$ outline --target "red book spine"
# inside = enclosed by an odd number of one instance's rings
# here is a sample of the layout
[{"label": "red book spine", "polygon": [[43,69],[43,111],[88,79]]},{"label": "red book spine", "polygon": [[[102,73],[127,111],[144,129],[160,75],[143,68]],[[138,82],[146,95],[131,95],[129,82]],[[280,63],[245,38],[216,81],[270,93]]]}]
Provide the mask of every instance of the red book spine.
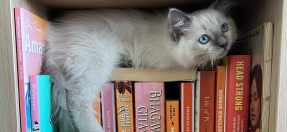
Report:
[{"label": "red book spine", "polygon": [[181,121],[181,125],[180,127],[181,131],[186,132],[193,132],[194,128],[194,112],[195,92],[194,83],[189,83],[185,82],[187,83],[180,83],[180,100],[181,118],[180,116]]},{"label": "red book spine", "polygon": [[249,55],[238,55],[236,56],[228,56],[227,67],[227,73],[226,100],[226,105],[225,128],[225,132],[247,132],[248,130],[248,120],[249,100],[250,78],[251,56]]},{"label": "red book spine", "polygon": [[214,114],[215,108],[215,72],[213,71],[204,71],[202,72],[198,72],[197,80],[196,95],[196,123],[197,121],[196,125],[195,132],[214,132],[215,119],[215,112]]}]

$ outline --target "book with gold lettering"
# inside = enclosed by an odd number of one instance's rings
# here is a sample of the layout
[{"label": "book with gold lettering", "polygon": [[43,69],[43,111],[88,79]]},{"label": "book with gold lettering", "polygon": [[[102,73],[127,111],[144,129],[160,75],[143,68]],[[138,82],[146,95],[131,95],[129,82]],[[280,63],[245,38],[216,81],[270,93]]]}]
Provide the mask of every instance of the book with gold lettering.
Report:
[{"label": "book with gold lettering", "polygon": [[135,122],[136,132],[149,132],[154,131],[165,132],[165,90],[164,86],[165,86],[163,82],[136,82],[135,85],[135,118]]},{"label": "book with gold lettering", "polygon": [[224,127],[226,132],[238,131],[243,132],[247,132],[248,130],[248,121],[249,105],[249,101],[250,79],[251,57],[250,55],[232,55],[227,57],[227,65],[226,90],[226,95],[225,100],[226,98],[226,104],[225,109],[226,107],[225,122]]},{"label": "book with gold lettering", "polygon": [[116,102],[116,108],[117,126],[117,131],[120,132],[134,132],[134,127],[135,129],[134,122],[134,104],[133,83],[130,81],[116,81],[115,84]]}]

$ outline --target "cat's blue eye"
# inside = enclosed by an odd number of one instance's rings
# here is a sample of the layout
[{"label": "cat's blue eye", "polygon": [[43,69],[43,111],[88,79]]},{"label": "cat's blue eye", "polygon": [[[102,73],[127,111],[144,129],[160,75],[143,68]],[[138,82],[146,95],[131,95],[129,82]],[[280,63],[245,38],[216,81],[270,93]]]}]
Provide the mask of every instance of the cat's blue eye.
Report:
[{"label": "cat's blue eye", "polygon": [[221,31],[223,32],[227,32],[228,30],[228,25],[225,23],[221,25]]},{"label": "cat's blue eye", "polygon": [[209,41],[209,37],[206,35],[202,35],[199,40],[199,41],[201,44],[205,44]]}]

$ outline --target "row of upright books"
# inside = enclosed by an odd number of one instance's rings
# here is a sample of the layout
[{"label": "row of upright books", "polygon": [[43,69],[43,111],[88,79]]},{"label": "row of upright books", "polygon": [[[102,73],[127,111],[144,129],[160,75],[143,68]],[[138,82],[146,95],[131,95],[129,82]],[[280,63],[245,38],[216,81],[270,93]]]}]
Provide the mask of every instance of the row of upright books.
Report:
[{"label": "row of upright books", "polygon": [[45,28],[48,22],[44,20],[22,8],[15,8],[15,32],[17,48],[18,83],[19,87],[18,94],[19,92],[19,99],[21,128],[21,132],[40,132],[40,124],[43,132],[52,132],[52,127],[50,123],[50,93],[51,87],[50,76],[46,75],[39,75],[41,65],[42,61],[42,56],[44,51],[45,45],[44,40],[46,28]]},{"label": "row of upright books", "polygon": [[[269,101],[261,101],[262,98],[266,98],[270,93],[272,50],[273,23],[265,23],[247,32],[244,41],[244,55],[228,56],[222,65],[214,67],[215,71],[198,71],[196,79],[178,81],[173,81],[169,77],[169,81],[155,82],[149,81],[145,82],[141,81],[114,81],[106,85],[101,94],[96,96],[101,97],[101,102],[95,101],[94,109],[102,114],[95,114],[95,117],[101,122],[105,131],[117,131],[121,132],[126,131],[153,131],[214,132],[248,131],[255,132],[265,127],[264,123],[268,122],[268,117],[261,118],[261,115],[269,115],[268,106]],[[17,45],[18,75],[19,87],[18,91],[19,95],[21,126],[21,132],[41,131],[40,130],[47,132],[52,131],[50,122],[49,107],[49,99],[50,76],[43,75],[39,75],[42,59],[43,52],[45,47],[44,38],[45,29],[47,22],[22,8],[15,8],[15,33]],[[153,71],[153,76],[158,73]],[[180,78],[180,73],[176,77]],[[44,84],[48,88],[43,88]]]},{"label": "row of upright books", "polygon": [[220,66],[215,66],[215,71],[201,71],[197,72],[197,77],[196,81],[172,82],[143,82],[121,81],[111,82],[104,87],[101,92],[101,108],[95,110],[101,112],[102,118],[97,119],[102,123],[104,131],[115,132],[141,132],[150,131],[173,132],[222,132],[237,131],[248,132],[248,126],[249,95],[250,87],[250,77],[251,55],[238,55],[236,56],[228,56],[225,60],[226,65]]}]

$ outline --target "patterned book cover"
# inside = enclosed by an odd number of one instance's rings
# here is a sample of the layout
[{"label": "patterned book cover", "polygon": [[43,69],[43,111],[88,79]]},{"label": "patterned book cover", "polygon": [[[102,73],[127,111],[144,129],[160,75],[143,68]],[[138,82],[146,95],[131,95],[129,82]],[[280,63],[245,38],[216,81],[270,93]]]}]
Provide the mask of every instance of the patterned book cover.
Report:
[{"label": "patterned book cover", "polygon": [[181,131],[186,132],[194,132],[194,121],[195,97],[195,83],[189,82],[182,82],[184,83],[180,83],[180,99],[181,117],[180,115],[181,123],[181,128],[180,126]]},{"label": "patterned book cover", "polygon": [[116,122],[115,109],[116,111],[115,102],[115,92],[114,85],[113,83],[109,83],[102,89],[101,93],[102,115],[103,130],[106,132],[116,132]]},{"label": "patterned book cover", "polygon": [[225,104],[225,88],[226,80],[226,67],[224,66],[215,66],[216,74],[216,90],[215,111],[215,132],[224,132],[224,122]]},{"label": "patterned book cover", "polygon": [[51,132],[53,131],[50,118],[50,95],[51,87],[50,76],[48,75],[31,75],[30,78],[31,98],[31,103],[32,127],[32,132]]},{"label": "patterned book cover", "polygon": [[28,99],[29,99],[29,90],[27,86],[29,85],[29,75],[37,75],[40,71],[41,61],[45,45],[44,42],[45,32],[45,28],[48,23],[46,21],[22,8],[15,8],[15,19],[16,35],[17,53],[18,69],[19,99],[20,105],[21,127],[21,132],[31,132],[31,118]]},{"label": "patterned book cover", "polygon": [[103,125],[102,124],[101,109],[101,93],[100,91],[97,95],[97,97],[95,101],[93,103],[93,109],[95,110],[96,114],[94,114],[95,118],[98,120],[99,124]]},{"label": "patterned book cover", "polygon": [[215,72],[213,71],[202,71],[197,73],[196,94],[196,102],[195,123],[196,121],[195,128],[195,132],[214,132],[215,116]]},{"label": "patterned book cover", "polygon": [[179,116],[180,118],[179,113],[179,100],[166,100],[165,104],[166,108],[165,106],[166,114],[166,132],[179,132]]},{"label": "patterned book cover", "polygon": [[134,88],[135,94],[135,115],[136,119],[135,123],[136,129],[137,132],[151,132],[149,131],[165,132],[165,98],[164,83],[162,82],[139,82],[135,83],[135,90]]},{"label": "patterned book cover", "polygon": [[227,73],[226,82],[227,80],[226,89],[226,109],[225,122],[224,127],[226,132],[238,131],[243,132],[247,132],[248,130],[248,119],[249,101],[250,79],[251,57],[250,55],[232,55],[227,57]]},{"label": "patterned book cover", "polygon": [[118,132],[132,132],[136,131],[133,129],[135,128],[134,123],[134,102],[133,87],[133,83],[130,81],[116,81],[115,84],[116,102],[116,106],[117,122],[117,126]]}]

